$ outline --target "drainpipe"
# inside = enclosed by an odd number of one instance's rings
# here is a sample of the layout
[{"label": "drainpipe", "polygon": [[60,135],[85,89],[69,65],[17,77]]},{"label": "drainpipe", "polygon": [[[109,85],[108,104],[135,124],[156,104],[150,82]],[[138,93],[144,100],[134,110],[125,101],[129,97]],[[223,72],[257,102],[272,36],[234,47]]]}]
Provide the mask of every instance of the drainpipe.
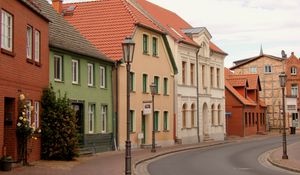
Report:
[{"label": "drainpipe", "polygon": [[198,143],[200,143],[200,135],[199,120],[199,74],[198,76],[199,71],[198,58],[199,48],[196,52],[196,84],[197,82],[196,88],[197,86],[196,90],[197,104],[197,135]]},{"label": "drainpipe", "polygon": [[119,115],[118,117],[119,111],[119,95],[118,91],[119,87],[118,82],[119,77],[118,73],[119,69],[118,69],[120,62],[118,61],[115,62],[116,78],[115,76],[116,80],[115,79],[116,83],[116,89],[115,87],[116,91],[115,93],[116,95],[116,101],[115,99],[116,104],[115,119],[115,136],[116,146],[116,150],[119,150]]},{"label": "drainpipe", "polygon": [[243,105],[242,108],[242,123],[243,133],[243,137],[245,137],[245,110],[244,112],[245,108],[245,105]]}]

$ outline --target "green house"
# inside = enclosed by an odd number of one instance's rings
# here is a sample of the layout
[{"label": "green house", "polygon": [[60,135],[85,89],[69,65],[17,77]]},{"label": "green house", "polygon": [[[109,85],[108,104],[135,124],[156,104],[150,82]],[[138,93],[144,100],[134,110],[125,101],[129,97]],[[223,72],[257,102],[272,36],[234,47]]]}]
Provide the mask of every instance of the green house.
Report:
[{"label": "green house", "polygon": [[44,13],[46,13],[51,21],[49,28],[50,66],[50,82],[57,93],[62,96],[66,94],[71,101],[73,109],[75,110],[77,118],[78,130],[80,137],[80,143],[82,147],[90,151],[97,152],[112,150],[114,141],[113,125],[112,76],[112,71],[114,63],[103,54],[101,53],[72,26],[45,1],[41,2]]}]

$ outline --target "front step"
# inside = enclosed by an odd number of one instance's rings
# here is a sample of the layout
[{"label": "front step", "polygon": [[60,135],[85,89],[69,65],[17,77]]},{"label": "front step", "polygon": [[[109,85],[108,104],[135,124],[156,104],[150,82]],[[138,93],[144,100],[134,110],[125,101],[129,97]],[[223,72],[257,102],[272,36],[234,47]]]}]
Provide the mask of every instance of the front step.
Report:
[{"label": "front step", "polygon": [[209,137],[211,136],[208,135],[204,135],[204,137],[203,141],[206,142],[214,141],[215,140]]},{"label": "front step", "polygon": [[[143,149],[151,149],[152,148],[152,144],[141,144],[140,148],[141,147]],[[161,148],[161,146],[156,144],[155,143],[155,148]]]},{"label": "front step", "polygon": [[92,156],[93,154],[92,150],[91,152],[90,149],[82,147],[83,148],[79,148],[79,156]]}]

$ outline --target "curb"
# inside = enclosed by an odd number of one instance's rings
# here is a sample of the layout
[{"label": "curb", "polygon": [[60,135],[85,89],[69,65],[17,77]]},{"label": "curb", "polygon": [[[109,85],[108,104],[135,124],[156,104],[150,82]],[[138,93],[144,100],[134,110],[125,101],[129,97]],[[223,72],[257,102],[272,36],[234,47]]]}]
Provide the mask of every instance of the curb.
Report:
[{"label": "curb", "polygon": [[145,158],[142,159],[135,162],[133,168],[133,173],[134,175],[138,175],[136,169],[137,166],[143,163],[151,160],[154,159],[171,154],[176,153],[187,151],[203,148],[207,148],[208,147],[221,145],[235,142],[233,141],[224,141],[222,142],[209,144],[205,145],[201,145],[193,147],[184,148],[170,151],[163,152],[156,155]]},{"label": "curb", "polygon": [[271,157],[272,154],[279,149],[280,149],[280,147],[275,149],[274,149],[270,151],[270,153],[267,158],[267,161],[273,165],[280,168],[290,171],[300,173],[300,169],[295,168],[286,166],[279,163],[273,160]]}]

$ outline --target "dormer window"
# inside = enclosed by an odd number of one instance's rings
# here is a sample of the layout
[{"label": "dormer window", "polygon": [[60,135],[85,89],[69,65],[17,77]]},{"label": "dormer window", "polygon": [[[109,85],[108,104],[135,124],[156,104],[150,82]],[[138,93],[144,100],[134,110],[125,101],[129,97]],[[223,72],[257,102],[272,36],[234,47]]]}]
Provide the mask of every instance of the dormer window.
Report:
[{"label": "dormer window", "polygon": [[291,67],[291,75],[296,75],[297,73],[297,68],[295,67]]}]

